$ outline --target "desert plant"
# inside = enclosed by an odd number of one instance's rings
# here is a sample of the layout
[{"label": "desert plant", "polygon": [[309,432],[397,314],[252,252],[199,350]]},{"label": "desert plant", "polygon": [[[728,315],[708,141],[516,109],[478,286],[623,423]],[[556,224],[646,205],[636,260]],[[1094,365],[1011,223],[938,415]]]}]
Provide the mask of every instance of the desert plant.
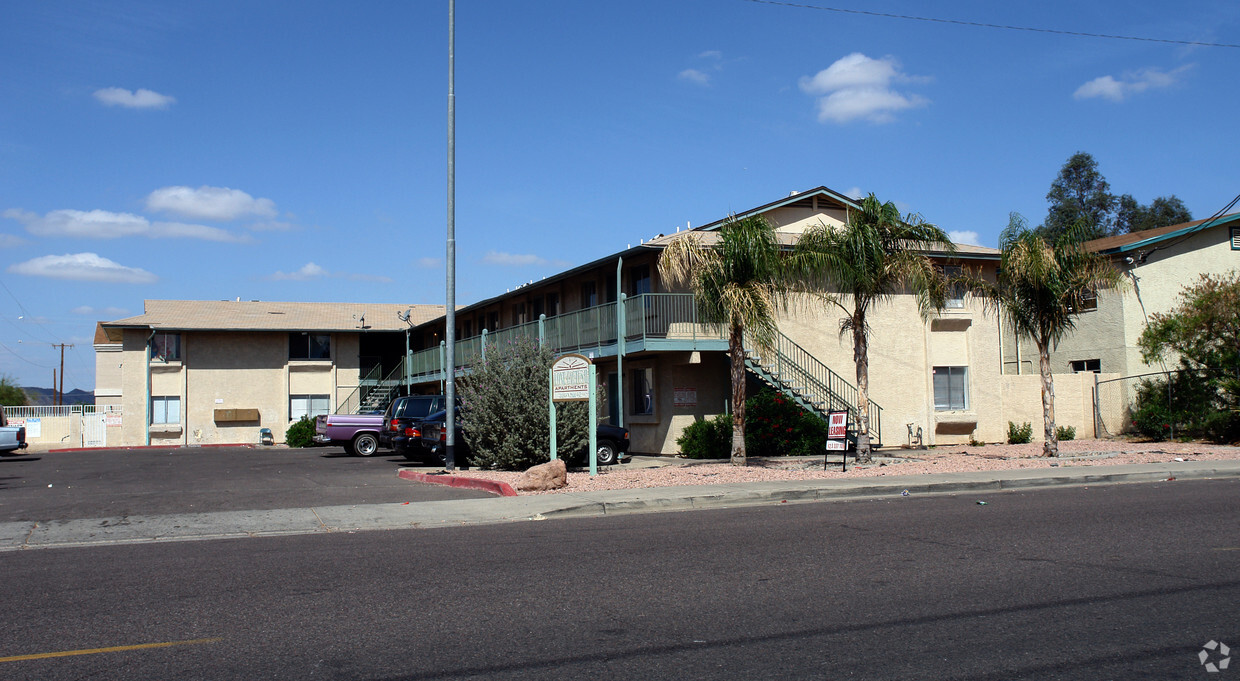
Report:
[{"label": "desert plant", "polygon": [[1058,441],[1070,441],[1075,439],[1076,433],[1075,427],[1071,426],[1057,426],[1056,431],[1056,436]]},{"label": "desert plant", "polygon": [[1026,422],[1022,425],[1018,426],[1013,422],[1009,421],[1008,428],[1008,435],[1007,440],[1009,444],[1025,444],[1031,442],[1032,436],[1032,426],[1030,422]]},{"label": "desert plant", "polygon": [[719,459],[728,458],[731,448],[733,425],[731,415],[722,414],[710,419],[696,420],[684,429],[680,437],[676,440],[681,456],[693,459]]},{"label": "desert plant", "polygon": [[[550,459],[550,432],[548,420],[548,372],[556,357],[533,338],[520,337],[488,348],[486,360],[477,364],[468,381],[462,382],[461,389],[464,437],[471,451],[470,463],[478,467],[511,470],[522,470]],[[567,460],[580,458],[588,447],[588,410],[585,403],[560,403],[557,407],[558,455]]]},{"label": "desert plant", "polygon": [[301,448],[311,446],[316,432],[315,427],[315,421],[303,415],[298,421],[293,423],[286,431],[286,444],[290,447]]}]

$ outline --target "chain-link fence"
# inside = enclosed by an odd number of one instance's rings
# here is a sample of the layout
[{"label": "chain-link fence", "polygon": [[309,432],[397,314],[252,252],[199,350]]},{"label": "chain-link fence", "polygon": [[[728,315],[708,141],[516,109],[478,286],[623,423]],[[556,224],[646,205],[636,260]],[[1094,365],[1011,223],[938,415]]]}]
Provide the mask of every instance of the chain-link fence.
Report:
[{"label": "chain-link fence", "polygon": [[1198,428],[1201,418],[1217,408],[1219,380],[1240,382],[1240,368],[1163,371],[1098,381],[1096,385],[1095,416],[1099,436],[1110,436],[1137,433],[1169,439],[1176,438],[1178,433]]}]

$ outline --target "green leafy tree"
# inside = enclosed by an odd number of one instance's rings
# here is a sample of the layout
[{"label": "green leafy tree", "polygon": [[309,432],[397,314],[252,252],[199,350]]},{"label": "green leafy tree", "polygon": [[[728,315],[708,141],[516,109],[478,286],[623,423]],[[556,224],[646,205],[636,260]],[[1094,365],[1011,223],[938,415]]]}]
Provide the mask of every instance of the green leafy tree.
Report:
[{"label": "green leafy tree", "polygon": [[839,328],[840,335],[852,334],[858,394],[857,456],[859,461],[870,461],[868,355],[869,330],[867,315],[878,304],[906,290],[914,293],[923,319],[945,305],[949,283],[928,253],[954,254],[955,246],[944,231],[914,215],[902,217],[893,202],[882,203],[871,194],[861,202],[859,210],[850,211],[846,224],[840,228],[821,225],[805,231],[794,250],[790,264],[806,289],[823,293],[826,304],[836,306],[845,313]]},{"label": "green leafy tree", "polygon": [[[464,437],[471,451],[470,463],[475,466],[508,470],[522,470],[550,459],[549,396],[549,371],[556,357],[534,338],[519,337],[487,347],[487,360],[476,364],[471,375],[460,383]],[[557,408],[557,455],[566,460],[576,460],[588,453],[588,409],[586,403],[558,403]]]},{"label": "green leafy tree", "polygon": [[1115,231],[1120,234],[1137,232],[1155,228],[1188,222],[1193,219],[1191,213],[1181,200],[1174,195],[1154,199],[1149,206],[1140,205],[1131,195],[1125,194],[1118,199],[1115,221]]},{"label": "green leafy tree", "polygon": [[1085,240],[1100,238],[1114,233],[1114,216],[1117,200],[1110,192],[1110,185],[1099,171],[1097,162],[1089,153],[1077,152],[1064,164],[1046,196],[1050,205],[1047,217],[1039,232],[1049,242],[1054,242],[1062,235],[1079,224],[1083,226]]},{"label": "green leafy tree", "polygon": [[1162,415],[1157,406],[1167,392],[1163,383],[1151,387],[1138,400],[1138,426],[1146,435],[1154,435],[1164,422],[1177,421],[1192,435],[1223,441],[1240,440],[1240,273],[1234,270],[1224,275],[1201,274],[1198,281],[1182,290],[1179,305],[1165,313],[1155,313],[1140,338],[1139,345],[1146,363],[1178,359],[1181,370],[1173,386],[1173,404],[1166,405],[1167,415]]},{"label": "green leafy tree", "polygon": [[1085,307],[1085,301],[1101,289],[1118,287],[1123,284],[1122,274],[1106,259],[1084,249],[1083,242],[1090,234],[1088,226],[1079,222],[1050,243],[1035,230],[1030,229],[1022,216],[1012,212],[1009,225],[1000,235],[1001,260],[996,282],[991,282],[975,276],[969,282],[970,288],[1007,322],[1018,336],[1031,339],[1037,347],[1041,377],[1045,440],[1043,452],[1045,456],[1058,456],[1054,409],[1054,391],[1049,352],[1075,325],[1076,318]]},{"label": "green leafy tree", "polygon": [[[747,331],[760,348],[770,348],[777,332],[776,308],[787,300],[788,290],[779,244],[773,228],[761,216],[738,219],[729,218],[719,230],[711,233],[689,232],[671,241],[661,255],[658,266],[662,280],[674,286],[688,284],[693,293],[699,316],[704,322],[725,331],[728,337],[731,366],[732,435],[731,464],[746,465],[745,425],[746,377],[745,373],[744,336]],[[706,243],[707,235],[718,238],[713,244]]]},{"label": "green leafy tree", "polygon": [[17,385],[10,376],[0,376],[0,406],[27,406],[29,402],[28,397],[22,388]]}]

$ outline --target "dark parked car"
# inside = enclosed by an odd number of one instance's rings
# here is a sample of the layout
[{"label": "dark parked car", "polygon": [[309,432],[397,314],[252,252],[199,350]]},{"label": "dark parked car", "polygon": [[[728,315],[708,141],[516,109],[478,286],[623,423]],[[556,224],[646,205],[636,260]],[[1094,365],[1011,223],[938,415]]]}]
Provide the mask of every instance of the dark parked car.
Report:
[{"label": "dark parked car", "polygon": [[[445,460],[446,435],[445,422],[446,410],[441,410],[406,428],[406,436],[397,450],[409,460],[443,464]],[[597,427],[597,462],[601,465],[610,465],[628,460],[629,432],[625,428],[600,423]],[[470,449],[463,436],[462,423],[458,408],[454,438],[454,457],[456,465],[463,465],[470,454]]]},{"label": "dark parked car", "polygon": [[384,414],[384,425],[379,434],[380,446],[402,452],[406,449],[407,440],[411,435],[411,426],[434,413],[444,411],[446,398],[442,395],[410,395],[398,397],[390,404]]}]

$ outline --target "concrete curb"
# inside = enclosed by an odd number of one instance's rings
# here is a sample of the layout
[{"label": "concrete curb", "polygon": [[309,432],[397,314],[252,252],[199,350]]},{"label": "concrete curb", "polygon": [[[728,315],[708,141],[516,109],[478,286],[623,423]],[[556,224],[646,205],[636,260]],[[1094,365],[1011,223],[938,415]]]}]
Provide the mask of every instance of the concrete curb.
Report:
[{"label": "concrete curb", "polygon": [[[176,445],[155,445],[112,447],[91,447],[57,448],[37,451],[48,453],[82,452],[87,451],[120,450],[126,451],[137,450],[170,449],[220,448],[243,448],[252,449],[260,446],[251,444],[201,444],[187,445],[180,444]],[[271,445],[262,445],[266,447],[274,447]]]},{"label": "concrete curb", "polygon": [[402,479],[420,482],[446,485],[451,487],[484,491],[500,496],[513,497],[518,496],[516,491],[507,483],[460,476],[455,476],[444,474],[433,474],[421,473],[409,470],[399,470],[398,477]]}]

